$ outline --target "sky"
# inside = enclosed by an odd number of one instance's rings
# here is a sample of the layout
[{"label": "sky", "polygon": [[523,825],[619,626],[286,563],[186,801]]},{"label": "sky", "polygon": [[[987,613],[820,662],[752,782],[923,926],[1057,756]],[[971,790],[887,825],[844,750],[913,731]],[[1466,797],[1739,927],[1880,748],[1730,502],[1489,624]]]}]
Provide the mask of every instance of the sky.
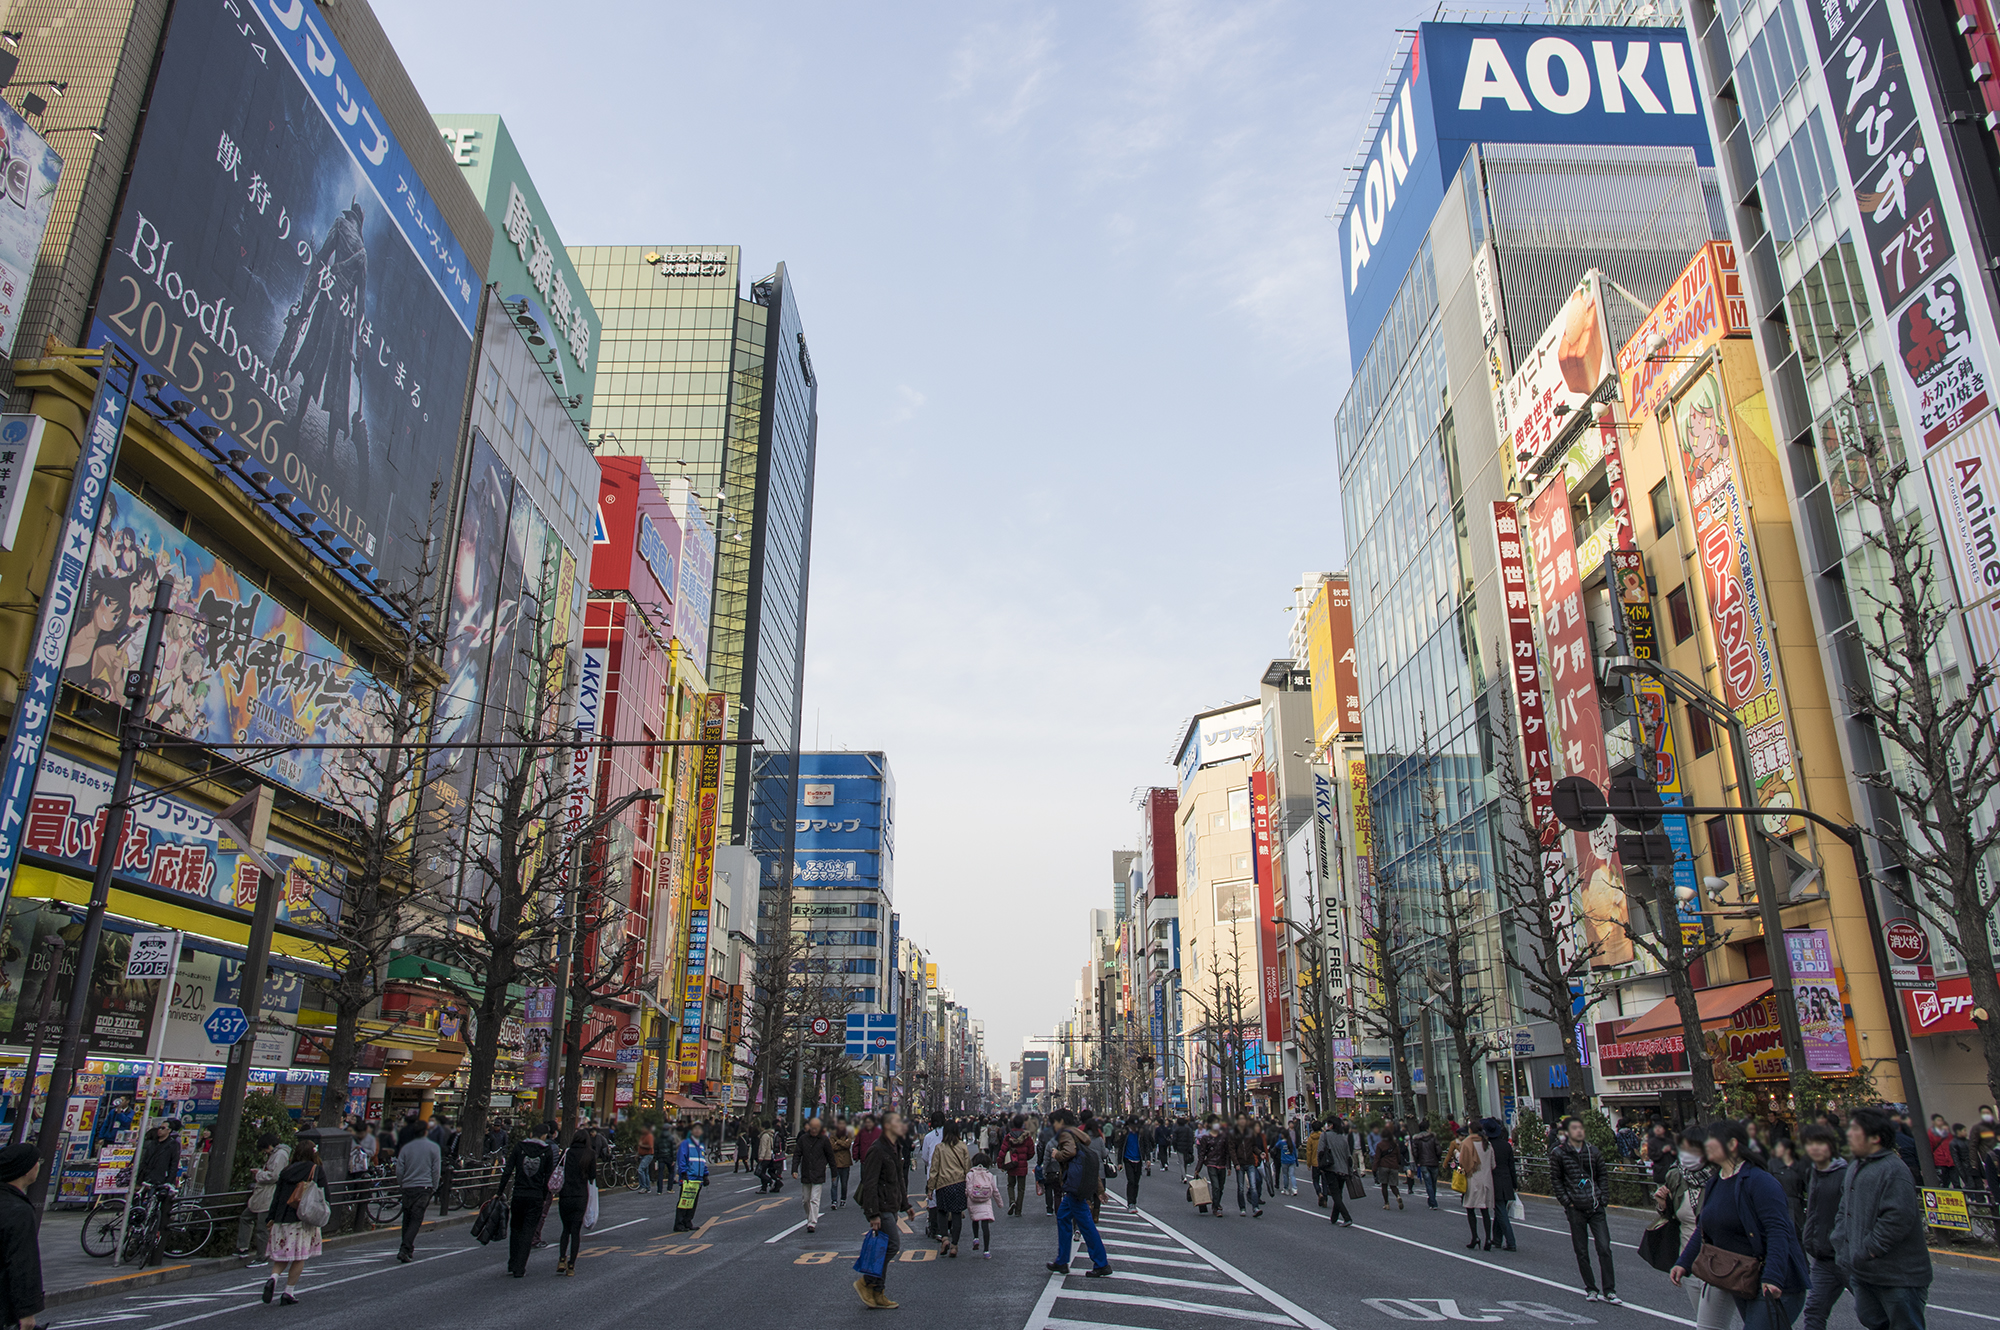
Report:
[{"label": "sky", "polygon": [[989,1058],[1001,1066],[1068,1015],[1087,950],[1088,910],[1111,905],[1110,854],[1138,843],[1137,789],[1172,782],[1171,751],[1193,712],[1254,695],[1268,661],[1285,654],[1293,590],[1302,571],[1340,568],[1344,553],[1332,421],[1349,379],[1333,206],[1402,28],[1430,14],[1409,0],[1245,3],[575,5],[373,0],[429,108],[503,115],[566,244],[741,244],[750,276],[788,264],[820,386],[805,708],[806,745],[886,751],[898,783],[894,908],[986,1033]]}]

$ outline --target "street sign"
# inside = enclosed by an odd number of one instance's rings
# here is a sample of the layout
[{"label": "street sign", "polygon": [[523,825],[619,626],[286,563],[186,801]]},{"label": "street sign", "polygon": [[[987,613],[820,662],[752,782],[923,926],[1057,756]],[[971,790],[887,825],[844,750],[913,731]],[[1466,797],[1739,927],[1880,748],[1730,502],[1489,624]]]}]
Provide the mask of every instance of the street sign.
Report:
[{"label": "street sign", "polygon": [[897,1044],[897,1017],[892,1013],[848,1013],[845,1035],[847,1057],[859,1059],[886,1055],[893,1060]]},{"label": "street sign", "polygon": [[1552,794],[1552,805],[1555,816],[1565,826],[1576,831],[1589,831],[1601,826],[1607,815],[1603,790],[1583,776],[1568,776],[1556,781]]},{"label": "street sign", "polygon": [[211,1044],[227,1046],[237,1043],[249,1029],[249,1023],[244,1012],[239,1006],[216,1006],[203,1022],[203,1029]]},{"label": "street sign", "polygon": [[621,1048],[637,1049],[642,1043],[642,1032],[639,1026],[635,1024],[629,1024],[620,1028],[619,1035],[619,1041]]},{"label": "street sign", "polygon": [[810,1026],[811,1034],[817,1038],[823,1038],[830,1034],[832,1027],[831,1021],[824,1017],[819,1017],[812,1020]]},{"label": "street sign", "polygon": [[1896,920],[1886,925],[1884,930],[1885,942],[1890,955],[1897,960],[1912,964],[1920,963],[1928,958],[1928,939],[1922,928],[1909,920]]},{"label": "street sign", "polygon": [[148,980],[168,978],[173,967],[175,946],[179,936],[172,932],[136,934],[132,939],[125,975],[126,980]]}]

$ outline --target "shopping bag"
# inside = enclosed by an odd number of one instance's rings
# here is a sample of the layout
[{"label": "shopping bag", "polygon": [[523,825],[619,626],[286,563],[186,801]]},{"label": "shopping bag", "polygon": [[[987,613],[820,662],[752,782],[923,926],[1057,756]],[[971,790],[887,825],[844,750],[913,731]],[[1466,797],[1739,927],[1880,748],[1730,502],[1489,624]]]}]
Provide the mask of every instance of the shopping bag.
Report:
[{"label": "shopping bag", "polygon": [[[888,1236],[878,1229],[871,1228],[864,1237],[859,1256],[852,1269],[865,1277],[882,1278],[885,1272],[889,1245]],[[891,1218],[885,1216],[883,1222],[894,1222]]]},{"label": "shopping bag", "polygon": [[1450,1183],[1451,1189],[1462,1196],[1466,1193],[1468,1186],[1468,1179],[1463,1169],[1454,1168]]},{"label": "shopping bag", "polygon": [[1365,1199],[1366,1193],[1366,1185],[1361,1175],[1357,1174],[1350,1174],[1347,1178],[1346,1186],[1348,1199],[1357,1200]]},{"label": "shopping bag", "polygon": [[297,1185],[292,1198],[292,1204],[300,1223],[315,1228],[323,1228],[331,1221],[331,1210],[324,1191],[316,1182],[309,1179]]},{"label": "shopping bag", "polygon": [[599,1194],[598,1187],[593,1181],[587,1184],[587,1204],[583,1222],[583,1226],[587,1230],[593,1228],[599,1219]]},{"label": "shopping bag", "polygon": [[1525,1204],[1518,1196],[1509,1202],[1508,1215],[1511,1222],[1525,1222]]},{"label": "shopping bag", "polygon": [[1669,1272],[1678,1264],[1682,1245],[1679,1220],[1675,1217],[1669,1216],[1657,1221],[1645,1230],[1637,1246],[1637,1252],[1649,1265],[1663,1273]]},{"label": "shopping bag", "polygon": [[1204,1178],[1190,1178],[1187,1182],[1187,1198],[1189,1202],[1199,1206],[1209,1204],[1211,1200],[1211,1187],[1209,1181]]}]

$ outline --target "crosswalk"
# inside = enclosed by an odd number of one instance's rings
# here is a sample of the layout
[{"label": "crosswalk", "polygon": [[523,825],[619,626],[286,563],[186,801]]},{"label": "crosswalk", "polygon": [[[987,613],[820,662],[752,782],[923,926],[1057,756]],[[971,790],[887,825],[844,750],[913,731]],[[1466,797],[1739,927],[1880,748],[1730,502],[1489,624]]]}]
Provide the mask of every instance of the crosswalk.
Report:
[{"label": "crosswalk", "polygon": [[1238,1269],[1168,1224],[1143,1211],[1107,1206],[1098,1224],[1114,1273],[1103,1279],[1087,1279],[1088,1254],[1078,1251],[1069,1276],[1052,1273],[1023,1330],[1173,1330],[1217,1320],[1301,1330],[1333,1330],[1326,1322]]}]

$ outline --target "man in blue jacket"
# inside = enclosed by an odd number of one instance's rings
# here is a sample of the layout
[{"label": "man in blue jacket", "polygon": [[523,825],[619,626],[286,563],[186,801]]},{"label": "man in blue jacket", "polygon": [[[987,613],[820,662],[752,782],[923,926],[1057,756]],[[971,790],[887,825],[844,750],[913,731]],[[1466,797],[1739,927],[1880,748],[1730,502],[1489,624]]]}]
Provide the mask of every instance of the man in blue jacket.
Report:
[{"label": "man in blue jacket", "polygon": [[694,1215],[701,1192],[708,1184],[708,1163],[703,1142],[703,1128],[701,1122],[695,1122],[689,1128],[687,1137],[682,1141],[676,1156],[676,1166],[681,1188],[673,1232],[690,1231],[694,1228]]},{"label": "man in blue jacket", "polygon": [[1925,1330],[1925,1312],[1933,1268],[1926,1239],[1924,1210],[1911,1171],[1896,1148],[1896,1127],[1888,1114],[1878,1109],[1856,1109],[1846,1128],[1854,1160],[1846,1171],[1833,1233],[1833,1251],[1854,1298],[1857,1317],[1866,1330]]}]

